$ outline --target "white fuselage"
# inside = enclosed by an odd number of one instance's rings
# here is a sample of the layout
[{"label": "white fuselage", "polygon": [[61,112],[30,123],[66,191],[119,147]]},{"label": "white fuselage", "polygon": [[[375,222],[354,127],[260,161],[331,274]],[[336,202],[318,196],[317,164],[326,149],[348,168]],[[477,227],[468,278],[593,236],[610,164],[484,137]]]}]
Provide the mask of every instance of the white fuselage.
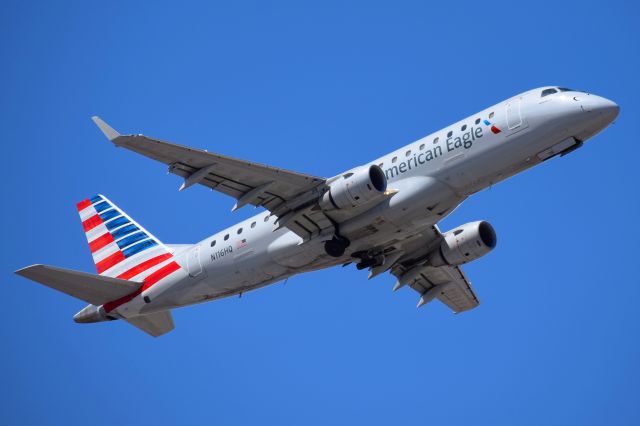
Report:
[{"label": "white fuselage", "polygon": [[117,309],[122,316],[157,311],[237,294],[282,280],[293,275],[349,262],[353,252],[404,239],[436,224],[470,195],[537,164],[557,154],[574,148],[606,127],[617,115],[617,105],[598,96],[576,91],[564,91],[541,97],[542,87],[518,95],[488,108],[371,162],[380,166],[386,175],[389,188],[398,192],[374,207],[369,206],[360,212],[350,211],[348,217],[337,211],[332,218],[340,227],[341,234],[350,239],[351,243],[344,255],[338,258],[328,256],[323,249],[324,237],[305,241],[286,228],[276,229],[276,217],[263,212],[215,234],[194,245],[172,246],[178,263],[189,272],[189,277],[166,286],[164,291],[147,304],[137,298],[126,304],[126,312]]}]

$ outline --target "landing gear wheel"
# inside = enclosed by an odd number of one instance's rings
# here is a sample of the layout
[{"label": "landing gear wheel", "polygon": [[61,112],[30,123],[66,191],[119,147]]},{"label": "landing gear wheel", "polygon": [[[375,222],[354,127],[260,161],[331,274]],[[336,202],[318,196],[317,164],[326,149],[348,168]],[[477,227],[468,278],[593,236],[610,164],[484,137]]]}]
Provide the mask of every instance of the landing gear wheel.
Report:
[{"label": "landing gear wheel", "polygon": [[347,239],[347,238],[340,236],[335,236],[334,239],[344,246],[346,248],[350,246],[350,240]]},{"label": "landing gear wheel", "polygon": [[346,248],[344,246],[333,240],[330,240],[325,242],[324,248],[326,252],[329,256],[338,258],[344,255],[345,251]]},{"label": "landing gear wheel", "polygon": [[336,257],[340,257],[344,255],[346,248],[350,245],[350,241],[343,237],[334,237],[333,239],[325,242],[324,248],[326,252],[329,256]]}]

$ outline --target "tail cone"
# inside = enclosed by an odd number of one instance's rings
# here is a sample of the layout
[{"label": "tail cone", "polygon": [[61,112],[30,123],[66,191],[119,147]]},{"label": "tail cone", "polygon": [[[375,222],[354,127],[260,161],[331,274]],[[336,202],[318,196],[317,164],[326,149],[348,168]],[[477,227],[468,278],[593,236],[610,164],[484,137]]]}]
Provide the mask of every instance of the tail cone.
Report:
[{"label": "tail cone", "polygon": [[108,317],[107,317],[102,307],[98,307],[94,305],[88,305],[76,314],[75,314],[73,318],[76,323],[90,323],[106,321],[113,319]]}]

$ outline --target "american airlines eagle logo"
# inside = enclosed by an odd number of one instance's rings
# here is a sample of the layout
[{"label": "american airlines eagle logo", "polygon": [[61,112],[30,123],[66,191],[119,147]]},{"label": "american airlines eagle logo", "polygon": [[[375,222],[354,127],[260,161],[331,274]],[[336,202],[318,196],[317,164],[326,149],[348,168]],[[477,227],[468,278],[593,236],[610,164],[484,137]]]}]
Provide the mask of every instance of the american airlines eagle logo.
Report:
[{"label": "american airlines eagle logo", "polygon": [[492,132],[492,133],[497,134],[501,132],[501,130],[497,127],[494,124],[493,126],[489,120],[485,119],[484,122],[485,125],[490,126],[491,126],[490,129]]}]

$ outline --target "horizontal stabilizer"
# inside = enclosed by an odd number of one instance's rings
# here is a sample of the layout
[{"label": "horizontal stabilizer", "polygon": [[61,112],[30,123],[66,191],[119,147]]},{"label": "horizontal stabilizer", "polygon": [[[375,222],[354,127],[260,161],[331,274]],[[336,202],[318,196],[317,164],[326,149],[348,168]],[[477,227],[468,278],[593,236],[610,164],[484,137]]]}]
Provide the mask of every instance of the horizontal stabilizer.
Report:
[{"label": "horizontal stabilizer", "polygon": [[46,265],[36,264],[16,271],[17,274],[92,304],[98,306],[130,294],[139,289],[142,283],[66,269]]},{"label": "horizontal stabilizer", "polygon": [[169,311],[163,311],[154,313],[130,318],[126,319],[127,322],[154,337],[157,337],[171,331],[175,328],[171,312]]}]

